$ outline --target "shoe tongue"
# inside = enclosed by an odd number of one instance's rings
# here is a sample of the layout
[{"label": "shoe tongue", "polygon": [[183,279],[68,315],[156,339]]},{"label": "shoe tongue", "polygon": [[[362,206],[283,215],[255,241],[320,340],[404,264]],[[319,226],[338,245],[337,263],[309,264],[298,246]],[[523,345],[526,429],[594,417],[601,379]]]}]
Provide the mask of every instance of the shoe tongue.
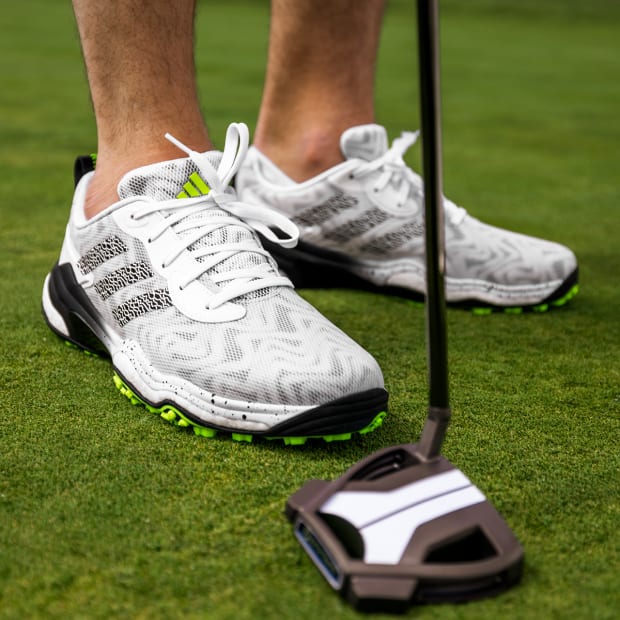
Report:
[{"label": "shoe tongue", "polygon": [[370,124],[352,127],[346,130],[342,135],[340,141],[341,150],[343,154],[347,159],[356,158],[368,161],[372,161],[383,155],[387,151],[388,147],[387,133],[384,127],[376,124]]},{"label": "shoe tongue", "polygon": [[[177,198],[185,198],[191,195],[192,187],[200,192],[200,188],[195,185],[201,182],[194,173],[199,173],[197,166],[190,158],[184,158],[145,166],[127,173],[121,180],[118,187],[118,192],[121,200],[134,196],[143,196],[159,201]],[[208,246],[231,245],[246,245],[259,247],[252,233],[244,226],[229,223],[206,234],[187,248],[191,252]],[[211,290],[219,288],[209,279],[212,275],[243,269],[247,269],[269,262],[261,253],[246,251],[233,254],[203,274],[199,280]],[[171,227],[182,240],[193,234],[192,223],[197,226],[204,225],[206,218],[217,218],[229,215],[220,208],[212,207],[205,211],[191,211],[186,216]],[[206,153],[212,166],[217,169],[223,154],[217,151]],[[253,299],[266,293],[262,289],[241,296],[237,299]],[[207,259],[200,256],[196,258],[200,262]]]},{"label": "shoe tongue", "polygon": [[[122,178],[118,186],[119,198],[124,199],[135,196],[144,196],[159,201],[175,198],[184,191],[184,186],[188,183],[192,184],[191,175],[198,172],[196,164],[188,158],[171,160],[145,166],[129,172]],[[218,151],[212,151],[205,154],[213,167],[217,169],[222,157],[222,153]]]}]

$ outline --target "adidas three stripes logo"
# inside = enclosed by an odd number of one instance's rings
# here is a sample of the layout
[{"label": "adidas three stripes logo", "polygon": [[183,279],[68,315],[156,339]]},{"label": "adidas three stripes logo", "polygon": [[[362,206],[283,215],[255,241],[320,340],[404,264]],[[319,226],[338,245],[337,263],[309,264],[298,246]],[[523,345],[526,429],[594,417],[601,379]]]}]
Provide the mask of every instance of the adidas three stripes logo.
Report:
[{"label": "adidas three stripes logo", "polygon": [[190,175],[190,176],[188,181],[183,185],[183,190],[175,197],[179,199],[183,198],[203,196],[208,194],[210,190],[209,187],[196,171]]},{"label": "adidas three stripes logo", "polygon": [[[125,326],[130,321],[151,311],[165,308],[171,306],[172,302],[168,290],[163,287],[142,293],[131,298],[112,309],[112,314],[120,327]],[[131,285],[151,278],[154,274],[149,264],[143,261],[139,261],[121,267],[107,274],[100,279],[94,282],[94,288],[102,300],[106,300],[119,291]],[[88,274],[104,263],[128,251],[126,244],[119,237],[111,235],[95,245],[78,260],[77,266],[83,275]]]}]

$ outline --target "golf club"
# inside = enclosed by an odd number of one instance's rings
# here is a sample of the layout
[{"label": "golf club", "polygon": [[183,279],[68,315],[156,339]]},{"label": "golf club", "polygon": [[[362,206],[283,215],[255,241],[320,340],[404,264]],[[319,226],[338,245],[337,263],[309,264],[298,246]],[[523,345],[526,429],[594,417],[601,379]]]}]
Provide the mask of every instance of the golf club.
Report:
[{"label": "golf club", "polygon": [[425,214],[426,268],[426,329],[429,383],[429,405],[427,418],[419,442],[385,448],[363,459],[334,481],[311,480],[288,499],[285,511],[293,526],[295,536],[330,585],[358,609],[368,611],[404,611],[411,603],[460,602],[497,594],[519,582],[523,568],[523,549],[506,523],[480,490],[459,470],[440,454],[450,416],[444,281],[445,268],[442,192],[438,0],[418,0],[418,41]]}]

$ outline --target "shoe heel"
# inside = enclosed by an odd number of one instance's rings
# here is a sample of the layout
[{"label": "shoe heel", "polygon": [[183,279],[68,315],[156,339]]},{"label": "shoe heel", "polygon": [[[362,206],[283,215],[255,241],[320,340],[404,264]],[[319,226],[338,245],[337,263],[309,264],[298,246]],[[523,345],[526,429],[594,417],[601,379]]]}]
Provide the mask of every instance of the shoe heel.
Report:
[{"label": "shoe heel", "polygon": [[96,312],[90,301],[76,280],[72,267],[68,264],[61,265],[57,263],[46,277],[43,290],[42,311],[44,319],[51,330],[64,340],[69,342],[88,352],[98,356],[109,357],[108,351],[97,333],[103,331],[97,326]]}]

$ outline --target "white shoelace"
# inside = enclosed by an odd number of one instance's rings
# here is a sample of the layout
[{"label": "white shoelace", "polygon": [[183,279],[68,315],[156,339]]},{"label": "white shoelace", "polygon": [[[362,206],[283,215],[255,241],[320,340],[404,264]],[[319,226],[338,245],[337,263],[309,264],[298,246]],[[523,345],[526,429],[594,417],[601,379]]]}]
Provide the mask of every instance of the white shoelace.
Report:
[{"label": "white shoelace", "polygon": [[[197,167],[203,179],[210,188],[208,194],[194,198],[172,199],[149,203],[132,214],[134,219],[140,219],[156,212],[164,213],[164,218],[158,226],[154,227],[149,242],[154,241],[170,228],[174,227],[174,233],[184,233],[181,244],[166,256],[163,266],[168,267],[186,250],[214,231],[229,226],[242,227],[252,232],[257,231],[273,242],[286,247],[294,247],[298,241],[299,233],[297,226],[283,215],[263,207],[251,205],[238,201],[235,191],[228,185],[240,166],[248,149],[249,133],[247,126],[241,123],[233,123],[228,128],[223,156],[216,171],[206,154],[193,151],[168,133],[165,137],[187,154]],[[289,279],[278,275],[269,253],[251,239],[241,242],[203,245],[190,251],[197,260],[194,268],[188,271],[180,285],[182,289],[228,259],[238,254],[248,252],[265,257],[265,262],[255,265],[208,274],[209,279],[220,289],[210,298],[208,308],[214,309],[240,296],[262,289],[280,286],[293,286]],[[200,219],[189,217],[212,209],[222,210],[224,214]],[[274,234],[273,229],[279,230],[284,236]]]},{"label": "white shoelace", "polygon": [[[408,166],[403,158],[408,149],[414,145],[420,134],[419,130],[414,132],[402,132],[401,136],[395,139],[389,149],[380,157],[370,162],[361,164],[355,174],[364,176],[377,171],[381,172],[373,188],[375,192],[381,192],[393,179],[399,188],[397,204],[402,207],[412,190],[418,200],[423,200],[423,179]],[[465,209],[458,206],[444,196],[444,207],[446,218],[454,225],[461,223],[467,214]]]}]

